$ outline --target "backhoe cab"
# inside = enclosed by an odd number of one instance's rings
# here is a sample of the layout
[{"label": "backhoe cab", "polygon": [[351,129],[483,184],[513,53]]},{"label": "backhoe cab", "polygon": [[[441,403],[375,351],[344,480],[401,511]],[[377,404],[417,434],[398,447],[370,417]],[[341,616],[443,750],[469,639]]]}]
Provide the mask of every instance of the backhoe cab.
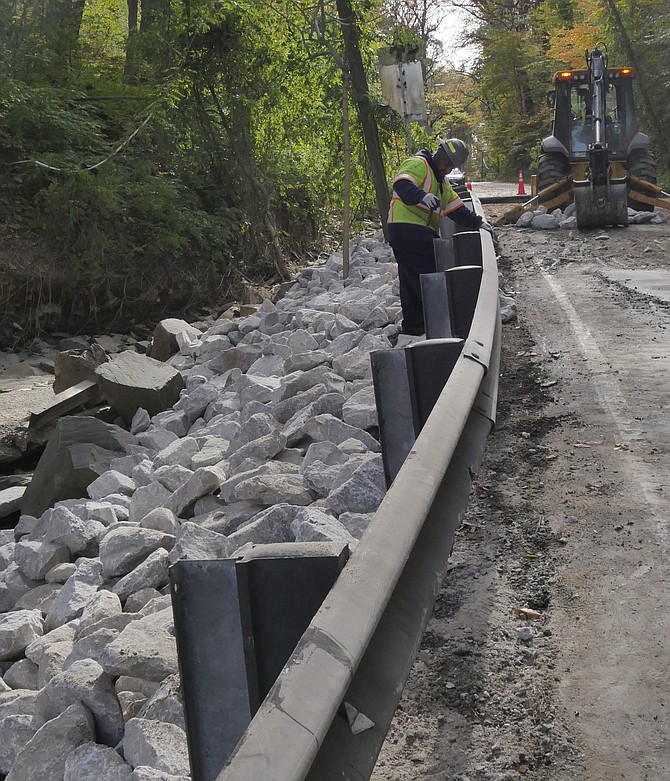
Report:
[{"label": "backhoe cab", "polygon": [[628,224],[628,207],[641,211],[653,211],[655,205],[670,206],[662,190],[656,186],[656,165],[650,150],[650,138],[639,131],[633,99],[634,71],[630,68],[609,68],[605,45],[599,44],[592,52],[586,52],[587,70],[560,70],[553,79],[554,118],[551,135],[542,141],[537,170],[537,195],[528,202],[509,211],[505,216],[505,222],[516,221],[520,214],[543,205],[549,210],[565,206],[574,200],[577,226],[581,228]]}]

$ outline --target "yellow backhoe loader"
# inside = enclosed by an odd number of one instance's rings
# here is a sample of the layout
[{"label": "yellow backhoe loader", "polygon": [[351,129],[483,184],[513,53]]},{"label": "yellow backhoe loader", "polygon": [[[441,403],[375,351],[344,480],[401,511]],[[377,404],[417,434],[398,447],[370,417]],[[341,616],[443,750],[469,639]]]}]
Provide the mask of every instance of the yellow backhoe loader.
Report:
[{"label": "yellow backhoe loader", "polygon": [[552,135],[543,139],[537,166],[537,192],[530,200],[511,209],[504,216],[502,222],[515,222],[521,214],[543,205],[550,211],[556,208],[564,208],[574,200],[577,226],[583,228],[628,224],[628,206],[637,211],[653,211],[656,205],[670,210],[670,195],[656,185],[656,165],[650,150],[650,138],[639,131],[633,99],[633,68],[609,68],[605,44],[598,44],[594,50],[586,53],[587,69],[558,71],[553,79],[554,91],[550,95],[554,108]]}]

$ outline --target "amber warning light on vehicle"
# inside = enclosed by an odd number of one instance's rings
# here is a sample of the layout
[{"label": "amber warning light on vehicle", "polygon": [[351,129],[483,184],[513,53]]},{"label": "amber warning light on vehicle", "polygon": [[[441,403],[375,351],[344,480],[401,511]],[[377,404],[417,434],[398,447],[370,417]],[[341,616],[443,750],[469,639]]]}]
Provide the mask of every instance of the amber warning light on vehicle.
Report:
[{"label": "amber warning light on vehicle", "polygon": [[563,71],[558,74],[560,79],[565,79],[563,80],[571,79],[573,75],[571,71]]}]

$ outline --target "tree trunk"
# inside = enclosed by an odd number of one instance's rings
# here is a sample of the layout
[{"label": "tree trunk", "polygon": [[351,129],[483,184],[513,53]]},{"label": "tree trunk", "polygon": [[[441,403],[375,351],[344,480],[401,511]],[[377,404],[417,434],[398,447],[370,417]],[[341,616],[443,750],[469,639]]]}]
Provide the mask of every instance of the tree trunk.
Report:
[{"label": "tree trunk", "polygon": [[351,145],[349,119],[349,101],[348,97],[349,87],[349,75],[345,68],[343,72],[343,98],[342,102],[344,157],[344,182],[343,205],[343,279],[347,278],[349,274],[349,246],[351,217],[350,212],[351,190]]},{"label": "tree trunk", "polygon": [[135,84],[137,80],[136,71],[138,24],[139,0],[127,0],[128,14],[128,35],[126,47],[123,81],[128,84]]},{"label": "tree trunk", "polygon": [[361,122],[376,198],[379,215],[385,238],[388,239],[387,226],[387,215],[390,201],[388,184],[379,140],[378,129],[369,95],[368,85],[359,45],[359,39],[355,13],[349,0],[335,0],[341,26],[347,65],[351,79],[353,98],[357,106]]},{"label": "tree trunk", "polygon": [[59,55],[66,57],[77,47],[85,4],[85,0],[50,0],[45,4],[44,31],[51,49]]},{"label": "tree trunk", "polygon": [[272,253],[274,265],[280,277],[284,280],[290,279],[290,274],[279,243],[276,229],[270,217],[270,196],[266,186],[262,183],[258,175],[252,155],[247,153],[246,145],[239,139],[245,135],[243,130],[240,134],[229,124],[213,85],[208,83],[207,88],[211,95],[221,123],[226,132],[233,152],[242,172],[247,179],[258,198],[260,205],[260,215]]}]

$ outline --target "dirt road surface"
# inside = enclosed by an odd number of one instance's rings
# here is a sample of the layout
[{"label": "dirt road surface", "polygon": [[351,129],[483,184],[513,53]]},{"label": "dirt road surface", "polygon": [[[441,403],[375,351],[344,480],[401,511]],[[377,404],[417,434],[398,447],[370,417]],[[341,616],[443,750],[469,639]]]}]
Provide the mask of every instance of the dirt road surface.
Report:
[{"label": "dirt road surface", "polygon": [[[498,228],[499,266],[518,305],[518,320],[504,326],[503,358],[497,428],[489,440],[484,466],[475,484],[467,516],[460,530],[441,594],[373,777],[374,781],[507,781],[524,778],[546,781],[669,781],[670,765],[670,224],[595,231],[532,231],[508,227]],[[484,207],[493,220],[507,207]]]}]

